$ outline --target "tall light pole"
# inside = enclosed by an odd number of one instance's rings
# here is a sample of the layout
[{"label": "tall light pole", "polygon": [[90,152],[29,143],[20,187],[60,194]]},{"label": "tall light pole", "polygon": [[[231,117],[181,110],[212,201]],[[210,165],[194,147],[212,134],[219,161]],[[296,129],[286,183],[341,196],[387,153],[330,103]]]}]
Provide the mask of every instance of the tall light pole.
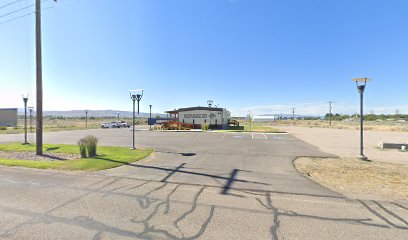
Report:
[{"label": "tall light pole", "polygon": [[297,108],[292,108],[292,119],[295,120],[295,109]]},{"label": "tall light pole", "polygon": [[329,102],[329,126],[331,126],[332,111],[332,103],[334,102],[330,101]]},{"label": "tall light pole", "polygon": [[150,131],[152,127],[151,124],[152,119],[151,121],[152,117],[152,104],[149,105],[150,109],[150,121],[149,126],[150,124]]},{"label": "tall light pole", "polygon": [[25,94],[21,97],[23,97],[24,107],[24,143],[22,144],[29,144],[27,140],[27,106],[28,98],[28,94]]},{"label": "tall light pole", "polygon": [[28,107],[29,111],[29,116],[30,128],[30,132],[31,134],[33,129],[32,128],[32,117],[33,109],[35,108],[31,107]]},{"label": "tall light pole", "polygon": [[120,116],[120,112],[117,112],[117,121],[119,122],[120,121],[120,117],[118,116]]},{"label": "tall light pole", "polygon": [[138,104],[138,115],[139,113],[139,103],[143,95],[144,90],[142,89],[138,89],[136,90],[129,90],[129,94],[131,99],[133,103],[133,115],[132,140],[132,146],[131,150],[135,150],[136,149],[135,146],[135,103],[137,100]]},{"label": "tall light pole", "polygon": [[88,110],[85,110],[85,126],[87,129],[88,115]]},{"label": "tall light pole", "polygon": [[363,103],[363,97],[365,89],[367,82],[371,79],[367,78],[353,78],[353,82],[354,80],[356,83],[357,88],[360,95],[360,153],[358,156],[359,159],[363,160],[367,160],[367,158],[364,154],[364,139],[363,130],[364,132],[363,126],[364,122]]}]

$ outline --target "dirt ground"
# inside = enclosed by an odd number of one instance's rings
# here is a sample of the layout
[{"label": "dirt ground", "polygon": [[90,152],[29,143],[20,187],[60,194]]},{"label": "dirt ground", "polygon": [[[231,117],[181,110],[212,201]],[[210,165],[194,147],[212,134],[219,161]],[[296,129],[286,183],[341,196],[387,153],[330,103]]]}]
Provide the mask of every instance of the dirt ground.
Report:
[{"label": "dirt ground", "polygon": [[[358,130],[360,127],[360,121],[357,119],[353,121],[332,121],[331,125],[329,125],[329,121],[325,120],[284,120],[276,121],[275,124],[283,126],[293,126],[315,128],[324,128],[341,129]],[[408,122],[400,121],[364,121],[364,130],[383,131],[391,131],[408,132]]]},{"label": "dirt ground", "polygon": [[408,201],[408,152],[404,152],[397,150],[383,150],[377,147],[379,142],[408,143],[408,132],[399,131],[377,131],[369,130],[365,131],[364,146],[364,150],[365,154],[372,162],[357,160],[356,156],[359,152],[359,130],[328,128],[316,128],[293,126],[278,126],[279,129],[286,131],[296,137],[317,147],[321,150],[339,157],[339,158],[316,159],[312,158],[300,158],[295,161],[295,167],[304,175],[316,182],[334,191],[341,193],[350,198],[392,201]]},{"label": "dirt ground", "polygon": [[385,200],[383,201],[408,201],[408,164],[395,164],[380,162],[368,162],[355,159],[327,158],[309,158],[303,157],[296,160],[294,164],[300,173],[314,181],[332,190],[343,194],[348,197],[356,199]]}]

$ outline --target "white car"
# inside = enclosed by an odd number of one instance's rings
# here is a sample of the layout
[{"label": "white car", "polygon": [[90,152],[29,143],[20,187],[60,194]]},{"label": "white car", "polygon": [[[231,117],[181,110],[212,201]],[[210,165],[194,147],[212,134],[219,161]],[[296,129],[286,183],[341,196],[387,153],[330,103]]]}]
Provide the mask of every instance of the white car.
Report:
[{"label": "white car", "polygon": [[121,121],[117,123],[121,126],[119,127],[125,127],[129,128],[131,125],[124,121]]},{"label": "white car", "polygon": [[102,123],[101,126],[101,128],[119,128],[121,127],[119,123],[117,122],[105,122],[107,123]]}]

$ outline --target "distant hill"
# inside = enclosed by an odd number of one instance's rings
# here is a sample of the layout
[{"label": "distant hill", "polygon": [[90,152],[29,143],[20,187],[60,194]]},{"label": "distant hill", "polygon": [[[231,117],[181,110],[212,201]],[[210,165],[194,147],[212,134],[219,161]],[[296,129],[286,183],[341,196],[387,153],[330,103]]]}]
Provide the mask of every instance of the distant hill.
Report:
[{"label": "distant hill", "polygon": [[[88,110],[88,117],[116,117],[119,111],[120,118],[121,117],[132,117],[133,112],[129,111],[105,110]],[[85,115],[85,111],[83,110],[70,110],[68,111],[44,111],[43,114],[44,116],[65,117],[84,117]],[[136,117],[149,117],[150,113],[143,113],[137,114],[137,111],[136,113]],[[164,114],[152,113],[152,117],[154,117],[158,115],[162,117],[166,117],[168,115]],[[24,110],[22,109],[18,109],[19,115],[23,115],[24,114]]]},{"label": "distant hill", "polygon": [[[282,117],[283,118],[291,118],[294,116],[291,114],[263,114],[259,115],[255,115],[255,116],[260,117],[273,117],[271,116],[278,118]],[[304,115],[294,114],[295,118],[321,118],[324,116],[312,115]]]}]

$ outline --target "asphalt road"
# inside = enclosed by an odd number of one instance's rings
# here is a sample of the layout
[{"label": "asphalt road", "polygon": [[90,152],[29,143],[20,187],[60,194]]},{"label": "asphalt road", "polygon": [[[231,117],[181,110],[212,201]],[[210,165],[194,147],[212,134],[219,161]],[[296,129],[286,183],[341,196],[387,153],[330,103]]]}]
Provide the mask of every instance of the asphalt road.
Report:
[{"label": "asphalt road", "polygon": [[[289,135],[281,134],[272,134],[184,132],[165,133],[161,132],[136,131],[136,146],[155,148],[155,153],[150,157],[130,165],[94,173],[79,173],[0,167],[0,238],[9,239],[405,239],[408,234],[408,202],[379,202],[367,200],[352,200],[319,186],[298,174],[291,163],[298,156],[328,156],[312,146]],[[98,136],[101,145],[131,146],[131,133],[128,129],[100,129],[96,130],[46,133],[45,142],[75,144],[78,139],[89,134]],[[17,141],[22,135],[0,136],[0,142]]]}]

